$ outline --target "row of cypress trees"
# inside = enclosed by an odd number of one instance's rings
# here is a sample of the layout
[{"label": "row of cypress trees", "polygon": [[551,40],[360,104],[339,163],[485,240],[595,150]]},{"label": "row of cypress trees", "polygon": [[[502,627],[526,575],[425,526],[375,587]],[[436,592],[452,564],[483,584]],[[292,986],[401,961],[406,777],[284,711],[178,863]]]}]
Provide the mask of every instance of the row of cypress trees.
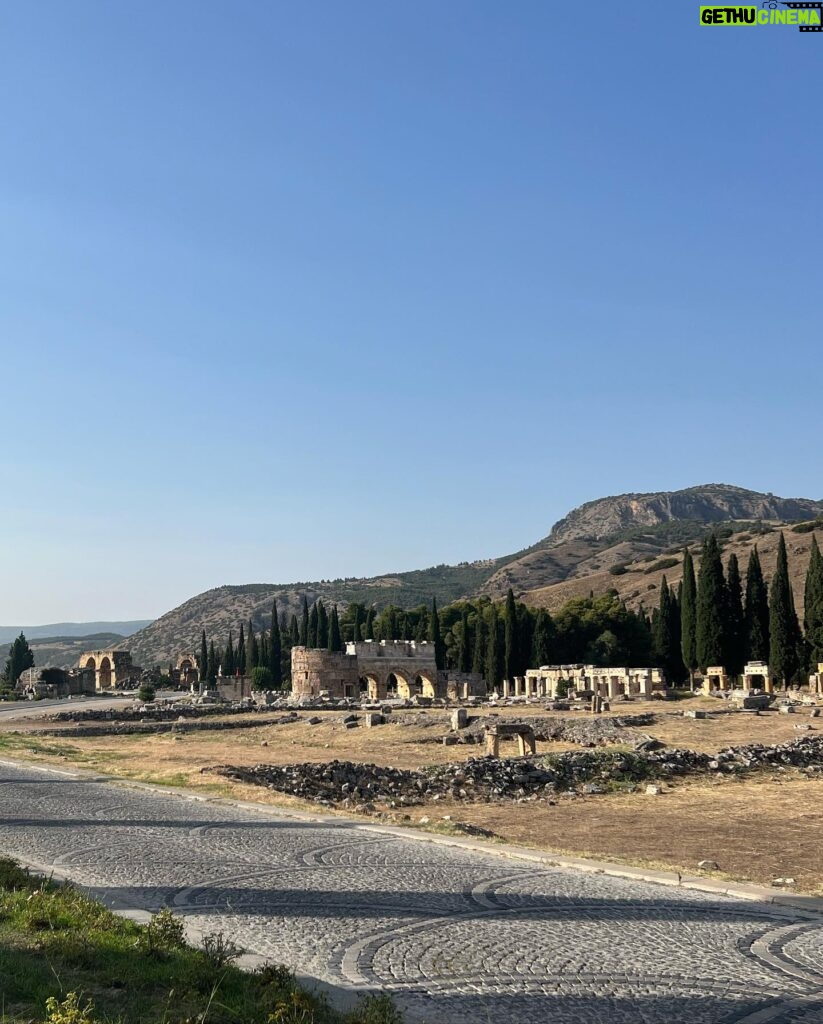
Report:
[{"label": "row of cypress trees", "polygon": [[250,675],[257,669],[265,669],[270,675],[265,674],[259,677],[270,689],[281,689],[285,675],[283,663],[284,647],[291,647],[289,634],[284,637],[283,624],[278,617],[277,604],[274,600],[272,608],[270,630],[263,629],[257,635],[250,619],[247,632],[241,623],[236,647],[233,638],[233,630],[229,631],[227,642],[224,648],[216,648],[213,639],[208,642],[205,629],[201,630],[200,651],[197,664],[202,675],[205,669],[205,679],[213,684],[221,668],[223,676]]},{"label": "row of cypress trees", "polygon": [[730,554],[725,573],[717,538],[713,533],[704,542],[698,575],[688,548],[684,553],[683,580],[676,594],[663,578],[659,607],[652,624],[658,660],[674,682],[715,665],[723,665],[730,676],[739,678],[747,661],[762,661],[768,663],[773,680],[784,685],[805,680],[804,676],[823,659],[823,558],[814,537],[805,582],[805,611],[802,629],[797,615],[789,576],[786,542],[782,532],[779,539],[776,570],[767,588],[756,545],[752,551],[747,565],[745,593],[736,554]]}]

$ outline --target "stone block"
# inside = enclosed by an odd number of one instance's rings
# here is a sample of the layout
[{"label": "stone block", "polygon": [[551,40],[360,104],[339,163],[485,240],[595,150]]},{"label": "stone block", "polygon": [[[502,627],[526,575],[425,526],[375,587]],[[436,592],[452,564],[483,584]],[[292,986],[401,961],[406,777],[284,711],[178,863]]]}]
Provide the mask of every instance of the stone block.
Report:
[{"label": "stone block", "polygon": [[692,709],[694,710],[686,710],[684,713],[684,717],[688,717],[694,719],[706,719],[707,715],[706,711],[702,710]]},{"label": "stone block", "polygon": [[466,728],[468,721],[468,715],[465,708],[458,708],[452,712],[451,719],[451,729],[455,731]]},{"label": "stone block", "polygon": [[382,714],[374,713],[368,713],[364,715],[364,725],[369,728],[384,724],[385,720],[384,716]]}]

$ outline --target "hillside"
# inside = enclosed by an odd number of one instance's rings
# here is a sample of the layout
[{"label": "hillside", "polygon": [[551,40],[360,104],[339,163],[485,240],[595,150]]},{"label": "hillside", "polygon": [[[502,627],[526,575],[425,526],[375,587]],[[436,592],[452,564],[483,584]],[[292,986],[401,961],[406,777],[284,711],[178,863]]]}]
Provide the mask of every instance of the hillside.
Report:
[{"label": "hillside", "polygon": [[[115,647],[122,648],[124,635],[110,632],[102,632],[84,636],[63,636],[41,637],[29,640],[35,661],[35,666],[39,668],[51,667],[70,668],[76,665],[81,654],[86,651]],[[0,668],[9,654],[11,643],[0,644]]]},{"label": "hillside", "polygon": [[11,643],[22,631],[28,640],[48,638],[78,638],[89,637],[99,634],[111,634],[120,637],[130,636],[149,625],[152,620],[131,620],[127,621],[114,621],[71,623],[56,623],[34,626],[0,626],[0,644]]},{"label": "hillside", "polygon": [[[615,586],[631,605],[653,605],[663,571],[652,568],[660,558],[679,559],[683,544],[698,545],[709,527],[731,532],[744,566],[755,537],[760,540],[767,574],[773,566],[773,546],[777,534],[761,532],[823,515],[823,502],[806,499],[786,499],[719,483],[677,491],[621,495],[586,503],[560,520],[546,537],[523,551],[501,558],[362,579],[353,578],[309,583],[226,586],[202,593],[169,612],[124,642],[139,665],[165,664],[184,651],[197,649],[201,628],[222,643],[230,630],[251,618],[257,630],[268,624],[273,600],[288,614],[297,613],[304,593],[310,602],[318,598],[343,605],[355,600],[382,607],[389,603],[410,608],[436,598],[440,604],[481,594],[501,598],[509,586],[526,601],[555,608],[569,597]],[[791,534],[790,555],[798,548],[796,561],[807,558],[811,534]],[[677,562],[667,568],[669,582],[677,582]],[[805,562],[794,571],[805,573]]]}]

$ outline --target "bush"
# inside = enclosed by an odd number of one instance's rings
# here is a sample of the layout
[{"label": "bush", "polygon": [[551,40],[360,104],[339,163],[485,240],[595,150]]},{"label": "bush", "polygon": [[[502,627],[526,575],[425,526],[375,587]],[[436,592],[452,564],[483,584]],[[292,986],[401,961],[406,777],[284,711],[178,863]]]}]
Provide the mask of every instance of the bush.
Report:
[{"label": "bush", "polygon": [[185,948],[184,926],[182,920],[174,916],[167,907],[152,915],[149,923],[140,935],[140,943],[148,952],[154,955],[162,954]]},{"label": "bush", "polygon": [[823,517],[817,517],[815,520],[798,524],[792,527],[792,532],[800,534],[810,533],[818,529],[823,528]]},{"label": "bush", "polygon": [[251,677],[252,690],[271,690],[275,688],[273,675],[269,667],[259,666],[252,670]]},{"label": "bush", "polygon": [[653,572],[669,569],[679,565],[679,559],[674,557],[663,558],[653,563],[643,570],[645,574],[649,574]]},{"label": "bush", "polygon": [[627,573],[628,569],[626,563],[619,563],[611,566],[608,571],[611,575],[616,576],[622,575]]},{"label": "bush", "polygon": [[50,996],[46,1001],[47,1016],[44,1024],[94,1024],[93,1011],[93,1006],[90,1001],[84,1006],[80,1006],[79,997],[75,992],[70,992],[64,1001],[58,1002],[56,998]]},{"label": "bush", "polygon": [[145,683],[139,688],[137,696],[140,701],[145,702],[150,702],[154,700],[156,691],[154,687]]}]

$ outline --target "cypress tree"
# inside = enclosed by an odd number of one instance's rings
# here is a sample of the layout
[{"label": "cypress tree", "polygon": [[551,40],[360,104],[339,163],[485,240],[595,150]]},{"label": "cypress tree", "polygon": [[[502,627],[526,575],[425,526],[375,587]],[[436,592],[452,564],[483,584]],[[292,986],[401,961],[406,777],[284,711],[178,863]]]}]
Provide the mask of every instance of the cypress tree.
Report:
[{"label": "cypress tree", "polygon": [[211,683],[215,682],[217,675],[217,669],[218,663],[213,640],[212,640],[209,647],[207,669],[207,681]]},{"label": "cypress tree", "polygon": [[258,666],[267,667],[270,665],[270,649],[269,638],[266,630],[262,629],[259,637],[258,660]]},{"label": "cypress tree", "polygon": [[548,611],[541,607],[537,612],[532,647],[532,658],[534,666],[539,667],[552,664],[554,636],[554,623]]},{"label": "cypress tree", "polygon": [[727,605],[726,588],[719,548],[716,536],[712,533],[704,544],[698,577],[697,588],[696,651],[699,668],[705,673],[708,666],[723,665],[722,660],[726,652],[725,643],[726,630],[725,625]]},{"label": "cypress tree", "polygon": [[471,668],[470,645],[468,610],[468,605],[464,603],[461,619],[461,631],[458,662],[458,670],[465,673],[469,672]]},{"label": "cypress tree", "polygon": [[486,639],[485,622],[482,607],[478,607],[476,611],[474,645],[472,663],[472,672],[477,675],[485,677]]},{"label": "cypress tree", "polygon": [[328,647],[328,651],[333,652],[343,652],[343,647],[340,630],[337,606],[335,603],[332,608],[329,628]]},{"label": "cypress tree", "polygon": [[517,627],[516,609],[513,592],[512,588],[508,588],[504,611],[504,679],[513,680],[518,673]]},{"label": "cypress tree", "polygon": [[4,671],[4,677],[9,685],[15,686],[24,670],[35,667],[35,659],[24,633],[21,631],[19,635],[11,645]]},{"label": "cypress tree", "polygon": [[309,635],[310,619],[307,599],[304,593],[302,601],[302,615],[299,636],[299,646],[309,647]]},{"label": "cypress tree", "polygon": [[223,675],[229,677],[234,676],[236,667],[235,658],[235,654],[233,646],[232,632],[230,629],[226,649],[224,653],[223,668]]},{"label": "cypress tree", "polygon": [[733,552],[728,559],[726,594],[727,592],[726,649],[724,664],[731,678],[738,679],[742,674],[746,660],[746,629],[741,580],[737,556]]},{"label": "cypress tree", "polygon": [[322,600],[318,600],[317,604],[318,606],[317,637],[316,645],[318,649],[326,649],[328,644],[329,634],[329,625],[328,614]]},{"label": "cypress tree", "polygon": [[500,641],[497,608],[493,602],[490,611],[485,674],[487,686],[491,689],[497,687],[503,678],[503,654]]},{"label": "cypress tree", "polygon": [[247,666],[247,657],[243,623],[241,623],[238,643],[236,655],[236,668],[239,675],[245,675]]},{"label": "cypress tree", "polygon": [[354,610],[353,629],[353,642],[362,642],[361,621],[361,607],[359,604],[355,604]]},{"label": "cypress tree", "polygon": [[247,649],[247,655],[246,674],[250,675],[254,668],[260,664],[258,642],[255,636],[252,619],[249,619],[249,627]]},{"label": "cypress tree", "polygon": [[421,606],[418,611],[417,627],[415,633],[415,641],[422,642],[426,640],[428,636],[428,627],[429,623],[428,612],[425,606]]},{"label": "cypress tree", "polygon": [[318,618],[319,619],[317,603],[316,602],[312,605],[309,617],[307,632],[307,641],[306,646],[312,649],[317,649]]},{"label": "cypress tree", "polygon": [[772,677],[787,687],[793,680],[800,666],[800,632],[789,578],[787,554],[784,536],[781,531],[780,536],[775,574],[771,582],[769,610],[770,653],[769,665]]},{"label": "cypress tree", "polygon": [[823,561],[815,535],[813,534],[810,559],[805,582],[804,611],[804,627],[809,669],[817,672],[817,665],[823,661]]},{"label": "cypress tree", "polygon": [[685,674],[681,651],[679,611],[676,598],[670,589],[665,576],[661,583],[659,605],[655,622],[654,647],[658,665],[663,671],[668,682],[676,684],[682,682]]},{"label": "cypress tree", "polygon": [[432,608],[429,623],[429,641],[433,642],[435,651],[436,667],[441,670],[445,668],[445,645],[441,636],[439,615],[437,608],[436,598],[432,598]]},{"label": "cypress tree", "polygon": [[748,660],[768,662],[770,654],[769,633],[769,617],[768,594],[762,571],[758,550],[756,545],[751,552],[747,566],[745,608],[746,654]]},{"label": "cypress tree", "polygon": [[370,606],[367,612],[364,629],[364,640],[374,640],[374,619],[375,615],[373,606]]},{"label": "cypress tree", "polygon": [[282,640],[280,624],[278,617],[276,600],[274,600],[272,608],[268,666],[272,674],[273,682],[273,689],[281,689],[283,676],[282,669]]},{"label": "cypress tree", "polygon": [[200,680],[205,680],[208,675],[208,652],[205,628],[201,632],[200,657],[198,667]]},{"label": "cypress tree", "polygon": [[299,626],[296,614],[292,614],[290,622],[290,633],[291,647],[299,646]]},{"label": "cypress tree", "polygon": [[696,639],[697,611],[697,591],[693,560],[690,552],[687,547],[684,551],[683,568],[683,576],[680,603],[681,637],[681,644],[682,660],[689,674],[690,682],[693,688],[693,675],[698,666]]}]

